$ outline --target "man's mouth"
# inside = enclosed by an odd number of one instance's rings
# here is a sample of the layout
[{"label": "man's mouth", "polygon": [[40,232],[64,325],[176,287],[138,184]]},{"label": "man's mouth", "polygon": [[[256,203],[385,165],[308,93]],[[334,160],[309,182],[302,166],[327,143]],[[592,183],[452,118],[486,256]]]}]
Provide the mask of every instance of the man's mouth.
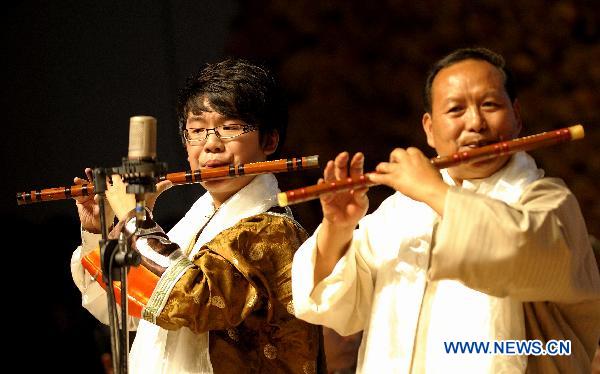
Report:
[{"label": "man's mouth", "polygon": [[483,140],[470,141],[463,144],[459,147],[459,150],[473,149],[482,147],[491,144],[495,143],[495,141],[489,140],[485,140],[481,139]]},{"label": "man's mouth", "polygon": [[226,161],[216,160],[210,160],[201,165],[201,167],[206,168],[213,168],[225,166],[228,166],[230,163]]}]

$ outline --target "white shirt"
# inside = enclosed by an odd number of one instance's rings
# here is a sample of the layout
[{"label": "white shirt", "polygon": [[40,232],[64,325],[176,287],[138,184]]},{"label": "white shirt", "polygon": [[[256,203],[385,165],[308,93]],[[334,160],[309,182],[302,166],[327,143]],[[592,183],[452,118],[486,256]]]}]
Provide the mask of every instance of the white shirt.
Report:
[{"label": "white shirt", "polygon": [[[428,273],[433,229],[439,217],[429,206],[411,199],[397,192],[383,202],[377,210],[360,221],[348,250],[328,277],[315,286],[312,279],[316,256],[316,238],[319,230],[301,246],[294,258],[292,275],[294,304],[297,317],[312,323],[326,325],[344,336],[364,330],[357,365],[358,373],[423,373],[516,373],[526,371],[526,357],[458,354],[446,354],[443,342],[460,341],[488,341],[525,338],[522,303],[507,297],[494,297],[467,287],[455,280],[428,281]],[[543,175],[529,156],[518,152],[503,169],[491,176],[476,182],[465,180],[462,187],[504,201],[509,204],[517,201],[525,187]],[[449,184],[455,184],[444,170],[444,180]]]}]

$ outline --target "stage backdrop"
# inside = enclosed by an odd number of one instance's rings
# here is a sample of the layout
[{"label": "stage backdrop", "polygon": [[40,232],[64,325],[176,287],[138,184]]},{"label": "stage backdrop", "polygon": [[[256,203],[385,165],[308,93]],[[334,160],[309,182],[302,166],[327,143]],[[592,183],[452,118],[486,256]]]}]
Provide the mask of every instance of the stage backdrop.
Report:
[{"label": "stage backdrop", "polygon": [[[3,15],[5,74],[4,94],[2,211],[10,222],[5,230],[8,296],[6,301],[10,347],[6,357],[26,357],[19,361],[21,367],[54,369],[64,372],[103,372],[98,355],[106,349],[104,331],[80,305],[80,295],[70,279],[69,257],[79,242],[79,226],[73,201],[16,207],[15,191],[70,185],[85,167],[117,166],[127,153],[129,116],[150,114],[158,119],[158,159],[168,163],[170,172],[187,169],[184,150],[178,138],[174,110],[175,97],[186,76],[203,65],[230,56],[249,58],[266,64],[282,79],[290,104],[290,124],[284,156],[319,155],[323,164],[342,150],[365,152],[368,171],[386,159],[394,147],[418,146],[430,156],[421,127],[421,90],[429,64],[453,49],[466,46],[486,46],[503,54],[516,73],[526,135],[583,122],[586,132],[585,140],[532,152],[547,174],[563,178],[578,197],[591,234],[600,238],[600,158],[596,148],[600,143],[600,67],[600,17],[597,5],[592,1],[492,0],[474,3],[466,0],[355,2],[339,0],[304,2],[219,0],[198,2],[154,1],[64,1],[58,2],[24,1],[5,6]],[[203,191],[199,185],[177,187],[166,192],[156,207],[157,220],[169,229]],[[314,202],[294,206],[298,218],[310,232],[321,220],[319,204]],[[320,171],[299,174],[278,176],[283,190],[315,183]],[[372,210],[393,191],[378,186],[369,192]]]}]

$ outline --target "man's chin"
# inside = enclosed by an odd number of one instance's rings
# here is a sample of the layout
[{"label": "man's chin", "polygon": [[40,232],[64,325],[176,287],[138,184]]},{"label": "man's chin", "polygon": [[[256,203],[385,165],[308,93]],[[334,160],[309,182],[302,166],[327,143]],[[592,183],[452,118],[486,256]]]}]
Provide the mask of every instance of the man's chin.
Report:
[{"label": "man's chin", "polygon": [[250,182],[251,178],[249,177],[234,177],[232,178],[228,178],[216,180],[209,180],[200,183],[206,190],[212,194],[225,195],[235,194],[237,192]]},{"label": "man's chin", "polygon": [[208,191],[213,192],[225,192],[230,189],[231,189],[230,185],[232,184],[232,178],[228,178],[226,179],[214,180],[210,180],[202,182],[201,181],[201,185]]},{"label": "man's chin", "polygon": [[471,167],[475,169],[479,169],[488,168],[498,161],[498,159],[496,158],[490,158],[492,159],[488,159],[477,161],[465,163],[467,164]]},{"label": "man's chin", "polygon": [[496,158],[489,159],[475,162],[471,162],[467,163],[457,166],[456,172],[457,176],[460,175],[460,179],[479,179],[486,178],[492,175],[501,169],[507,162],[508,158],[503,160]]}]

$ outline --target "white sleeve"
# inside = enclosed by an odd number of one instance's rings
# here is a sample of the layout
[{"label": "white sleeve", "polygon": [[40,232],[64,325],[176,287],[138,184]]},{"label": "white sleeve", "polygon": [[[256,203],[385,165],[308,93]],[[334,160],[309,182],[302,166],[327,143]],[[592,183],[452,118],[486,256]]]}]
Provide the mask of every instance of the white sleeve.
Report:
[{"label": "white sleeve", "polygon": [[[299,318],[311,323],[323,325],[331,328],[342,335],[350,335],[365,329],[372,316],[372,307],[375,294],[375,284],[381,265],[396,258],[404,240],[417,236],[411,226],[428,227],[435,217],[434,212],[424,204],[416,203],[397,192],[389,197],[372,213],[362,218],[357,229],[353,233],[353,237],[348,250],[335,266],[332,272],[318,284],[314,286],[314,273],[317,250],[317,237],[320,227],[315,232],[296,252],[292,265],[292,290],[295,315]],[[409,210],[414,214],[405,214]]]},{"label": "white sleeve", "polygon": [[446,198],[445,213],[438,229],[429,272],[430,279],[456,279],[473,289],[498,297],[512,297],[524,302],[549,301],[564,303],[577,303],[599,297],[600,283],[584,220],[575,197],[559,179],[545,178],[532,183],[525,191],[518,202],[512,205],[475,193],[455,188],[450,189]]},{"label": "white sleeve", "polygon": [[360,240],[363,236],[360,230],[355,230],[353,241],[345,255],[336,264],[331,274],[314,287],[313,281],[316,256],[316,239],[319,229],[303,244],[295,254],[292,266],[292,288],[295,316],[310,323],[322,325],[332,328],[341,335],[351,335],[364,329],[369,318],[373,291],[373,280],[371,270],[365,261],[359,253],[358,248],[362,245],[368,245],[368,241]]},{"label": "white sleeve", "polygon": [[[96,319],[105,324],[109,325],[109,318],[107,296],[105,291],[84,268],[80,260],[90,252],[98,248],[99,242],[101,235],[90,233],[81,229],[82,243],[73,253],[70,266],[73,280],[76,285],[82,294],[82,306],[90,312]],[[138,319],[132,317],[128,317],[128,325],[130,330],[134,330],[137,327]]]}]

